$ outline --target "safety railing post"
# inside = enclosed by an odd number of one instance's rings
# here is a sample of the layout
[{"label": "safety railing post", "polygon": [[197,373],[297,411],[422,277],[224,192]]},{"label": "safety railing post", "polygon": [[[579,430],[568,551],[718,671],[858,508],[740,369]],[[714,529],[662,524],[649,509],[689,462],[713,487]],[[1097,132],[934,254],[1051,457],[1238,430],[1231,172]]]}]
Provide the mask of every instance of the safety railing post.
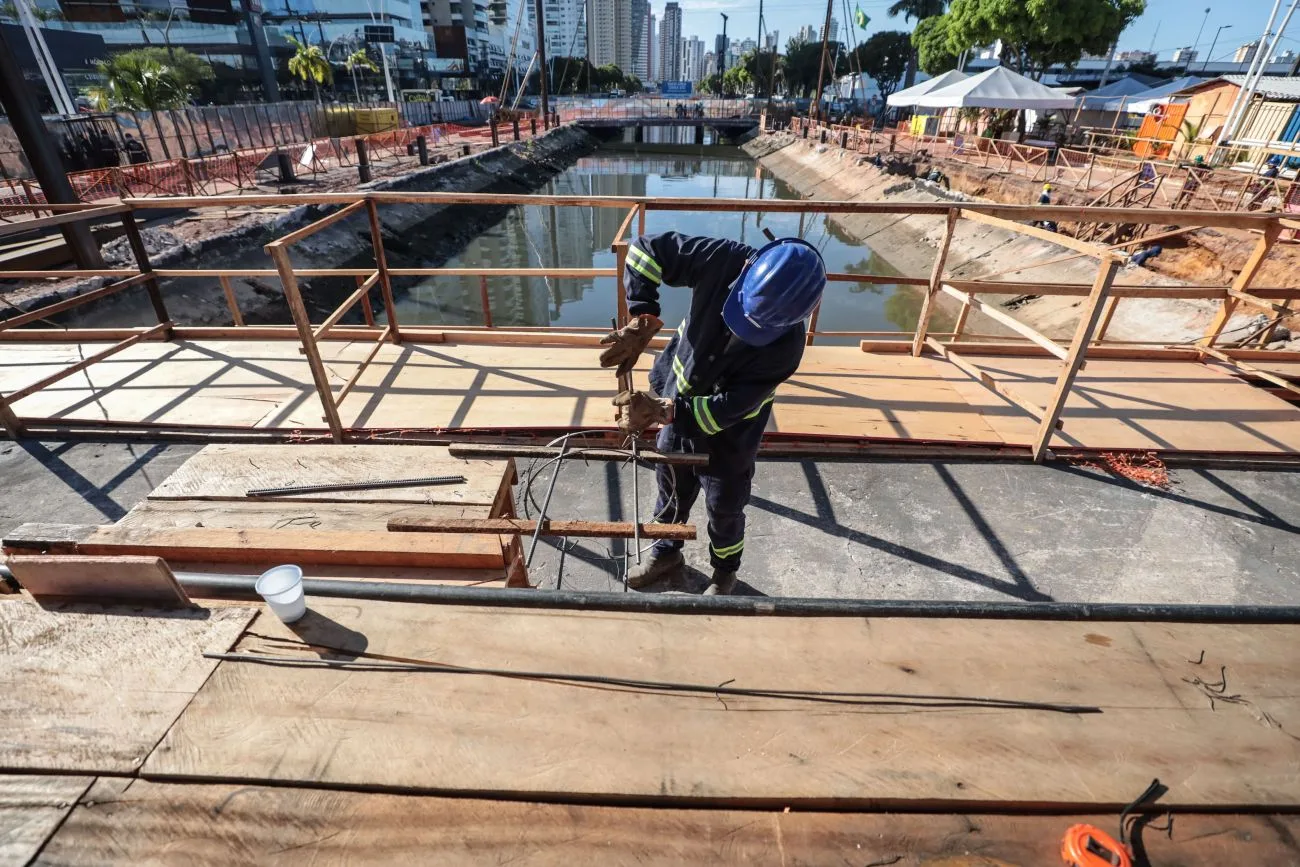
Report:
[{"label": "safety railing post", "polygon": [[911,350],[913,356],[919,356],[925,343],[929,320],[931,316],[935,297],[939,291],[948,252],[952,238],[960,213],[960,209],[950,208],[947,213],[945,228],[933,266],[917,323]]},{"label": "safety railing post", "polygon": [[401,338],[392,289],[391,278],[387,264],[382,235],[382,226],[374,200],[367,197],[366,204],[376,268],[379,275],[379,284],[390,331],[390,338],[393,343],[401,343]]}]

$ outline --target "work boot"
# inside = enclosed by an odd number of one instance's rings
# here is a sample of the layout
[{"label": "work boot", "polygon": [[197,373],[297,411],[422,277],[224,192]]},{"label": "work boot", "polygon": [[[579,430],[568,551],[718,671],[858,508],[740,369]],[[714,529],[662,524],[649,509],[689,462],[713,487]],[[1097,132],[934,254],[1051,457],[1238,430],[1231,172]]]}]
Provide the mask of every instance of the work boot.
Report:
[{"label": "work boot", "polygon": [[715,568],[709,585],[703,592],[703,596],[732,595],[737,581],[737,571]]},{"label": "work boot", "polygon": [[683,577],[685,566],[684,558],[680,550],[670,549],[663,552],[654,551],[639,565],[633,567],[628,571],[627,584],[631,589],[641,589],[664,580]]}]

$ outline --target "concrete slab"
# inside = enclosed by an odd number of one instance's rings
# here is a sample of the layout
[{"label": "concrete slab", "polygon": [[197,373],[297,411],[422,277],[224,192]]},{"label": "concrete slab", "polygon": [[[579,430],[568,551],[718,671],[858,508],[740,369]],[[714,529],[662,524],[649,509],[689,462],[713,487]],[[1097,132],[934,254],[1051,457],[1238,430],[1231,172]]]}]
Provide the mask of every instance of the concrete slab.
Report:
[{"label": "concrete slab", "polygon": [[[1172,470],[1173,491],[1154,491],[1086,469],[984,463],[765,461],[758,466],[750,508],[742,591],[768,595],[915,599],[1057,600],[1062,601],[1300,604],[1300,471]],[[0,441],[0,473],[6,495],[0,499],[0,531],[26,522],[109,523],[120,518],[199,448],[193,445],[12,443]],[[631,517],[630,469],[617,464],[567,464],[557,486],[550,517],[625,520]],[[623,544],[581,539],[564,556],[563,585],[566,589],[618,590]],[[679,590],[699,592],[709,571],[702,502],[692,516],[701,524],[701,540],[687,544],[688,583]],[[554,588],[560,559],[558,545],[544,539],[533,562],[533,579]],[[644,469],[640,478],[643,516],[654,510],[654,476]],[[549,475],[542,473],[533,492],[540,502]]]}]

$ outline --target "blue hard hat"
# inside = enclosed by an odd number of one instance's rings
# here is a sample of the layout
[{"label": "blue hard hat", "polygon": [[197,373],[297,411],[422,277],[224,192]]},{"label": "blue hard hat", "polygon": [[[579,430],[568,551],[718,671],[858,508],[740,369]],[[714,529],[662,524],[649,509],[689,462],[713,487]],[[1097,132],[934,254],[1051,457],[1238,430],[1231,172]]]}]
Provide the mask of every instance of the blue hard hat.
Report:
[{"label": "blue hard hat", "polygon": [[733,284],[721,314],[729,329],[741,340],[753,346],[766,346],[809,317],[819,302],[826,284],[826,269],[820,253],[810,244],[796,237],[774,240],[756,253]]}]

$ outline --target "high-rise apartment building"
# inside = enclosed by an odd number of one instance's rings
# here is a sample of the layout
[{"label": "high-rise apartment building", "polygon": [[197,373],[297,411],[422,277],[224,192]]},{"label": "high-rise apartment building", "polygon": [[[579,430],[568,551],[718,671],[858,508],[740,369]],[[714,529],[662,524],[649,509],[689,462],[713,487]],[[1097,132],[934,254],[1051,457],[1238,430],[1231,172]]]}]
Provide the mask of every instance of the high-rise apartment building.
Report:
[{"label": "high-rise apartment building", "polygon": [[674,0],[670,0],[665,5],[659,35],[660,81],[678,81],[690,77],[683,74],[684,48],[681,32],[682,12],[680,5]]},{"label": "high-rise apartment building", "polygon": [[797,32],[796,37],[799,41],[808,42],[813,42],[820,41],[820,35],[819,30],[811,25],[805,25]]},{"label": "high-rise apartment building", "polygon": [[681,39],[681,65],[680,80],[686,80],[697,83],[705,77],[704,67],[705,47],[704,41],[695,36]]},{"label": "high-rise apartment building", "polygon": [[585,57],[587,53],[587,30],[585,26],[585,0],[544,0],[544,6],[546,37],[546,51],[548,58],[557,57]]},{"label": "high-rise apartment building", "polygon": [[624,73],[636,75],[644,81],[648,78],[648,52],[647,35],[649,23],[649,0],[586,0],[588,59],[594,66],[617,65]]}]

